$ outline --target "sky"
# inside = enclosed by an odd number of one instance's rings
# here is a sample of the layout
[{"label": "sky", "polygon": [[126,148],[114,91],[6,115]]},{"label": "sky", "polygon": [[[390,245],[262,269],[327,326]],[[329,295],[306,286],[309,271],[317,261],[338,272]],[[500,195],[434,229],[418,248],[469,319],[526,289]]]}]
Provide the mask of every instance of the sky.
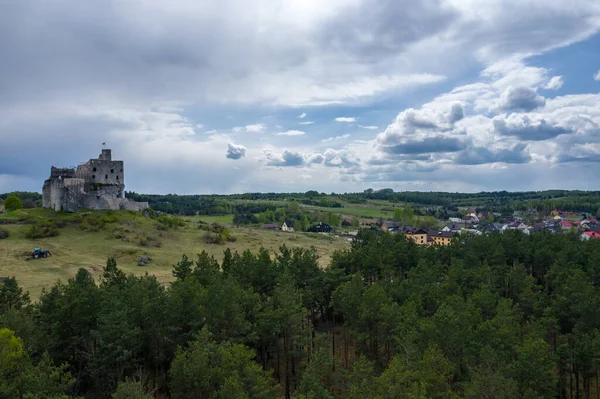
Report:
[{"label": "sky", "polygon": [[40,191],[51,166],[71,167],[98,156],[104,143],[125,166],[125,190],[141,193],[220,194],[251,192],[355,192],[372,189],[463,192],[562,189],[599,190],[600,172],[600,3],[596,0],[419,0],[217,0],[123,0],[49,1],[8,0],[0,13],[0,191]]}]

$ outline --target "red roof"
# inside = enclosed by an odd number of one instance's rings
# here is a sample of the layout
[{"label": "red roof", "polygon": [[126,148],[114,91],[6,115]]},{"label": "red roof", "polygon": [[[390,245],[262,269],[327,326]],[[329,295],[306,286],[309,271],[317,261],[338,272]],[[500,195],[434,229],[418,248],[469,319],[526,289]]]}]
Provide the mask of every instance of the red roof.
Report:
[{"label": "red roof", "polygon": [[600,233],[595,232],[591,231],[587,231],[589,232],[585,232],[583,233],[591,237],[592,238],[600,238]]},{"label": "red roof", "polygon": [[561,222],[561,226],[566,227],[572,227],[572,224],[569,222]]}]

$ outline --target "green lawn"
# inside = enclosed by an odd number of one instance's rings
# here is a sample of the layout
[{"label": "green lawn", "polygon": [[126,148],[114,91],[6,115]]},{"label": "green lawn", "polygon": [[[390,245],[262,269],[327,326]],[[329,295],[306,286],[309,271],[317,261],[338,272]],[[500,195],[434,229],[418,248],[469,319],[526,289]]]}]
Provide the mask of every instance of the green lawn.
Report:
[{"label": "green lawn", "polygon": [[[31,292],[33,298],[37,298],[43,287],[47,287],[59,279],[63,281],[74,275],[80,266],[90,270],[94,276],[98,277],[108,257],[113,256],[124,271],[139,274],[147,272],[156,275],[160,281],[167,282],[171,280],[172,265],[185,253],[193,257],[203,249],[220,260],[224,250],[228,247],[235,251],[257,250],[262,246],[274,252],[283,244],[289,247],[315,247],[320,257],[320,266],[326,267],[334,250],[348,247],[347,241],[342,238],[328,237],[316,234],[267,231],[254,228],[231,228],[231,232],[237,240],[224,245],[208,244],[204,241],[205,231],[199,229],[198,220],[226,223],[227,217],[214,218],[192,217],[186,226],[171,230],[157,230],[157,223],[149,218],[123,211],[110,213],[118,220],[114,223],[106,224],[101,231],[93,232],[83,231],[73,222],[60,229],[59,236],[37,240],[25,239],[24,234],[27,224],[14,224],[0,225],[1,229],[7,230],[10,235],[8,239],[0,240],[0,277],[15,276],[23,287]],[[32,216],[73,220],[81,216],[77,214],[59,214],[52,211],[28,210],[21,212],[19,217]],[[25,261],[25,254],[35,247],[48,249],[54,254],[50,258]],[[140,255],[149,255],[153,260],[149,266],[136,266]],[[106,211],[99,211],[102,216]]]}]

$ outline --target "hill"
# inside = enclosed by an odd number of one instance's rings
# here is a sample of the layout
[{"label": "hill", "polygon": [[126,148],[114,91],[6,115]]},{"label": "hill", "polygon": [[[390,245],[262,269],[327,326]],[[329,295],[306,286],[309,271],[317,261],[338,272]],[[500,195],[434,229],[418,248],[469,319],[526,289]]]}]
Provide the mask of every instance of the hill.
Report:
[{"label": "hill", "polygon": [[[139,275],[147,272],[154,275],[163,283],[172,280],[172,265],[178,262],[184,253],[191,257],[204,251],[220,260],[226,247],[233,251],[258,250],[261,246],[272,252],[284,244],[291,248],[298,247],[306,248],[314,246],[319,256],[320,266],[327,266],[333,250],[347,247],[347,241],[339,237],[326,237],[315,233],[270,231],[247,227],[231,227],[231,217],[146,217],[139,213],[124,211],[82,211],[71,214],[36,208],[16,211],[0,215],[0,230],[8,231],[9,237],[0,241],[0,277],[14,276],[25,289],[30,291],[34,298],[38,297],[43,287],[52,285],[58,279],[65,281],[74,275],[80,267],[84,267],[97,277],[109,256],[115,257],[120,267],[128,273]],[[206,234],[216,234],[211,230],[215,228],[226,228],[231,239],[222,245],[207,243]],[[57,232],[55,236],[34,239],[25,236],[38,226],[47,226]],[[51,257],[26,261],[24,256],[35,247],[51,250]],[[149,256],[152,262],[144,266],[137,266],[140,256]]]}]

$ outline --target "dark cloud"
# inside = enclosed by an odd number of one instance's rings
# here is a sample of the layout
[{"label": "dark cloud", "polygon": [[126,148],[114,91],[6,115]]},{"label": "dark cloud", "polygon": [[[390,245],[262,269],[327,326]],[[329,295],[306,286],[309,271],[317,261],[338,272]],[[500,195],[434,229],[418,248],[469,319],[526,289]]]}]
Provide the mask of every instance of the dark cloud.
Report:
[{"label": "dark cloud", "polygon": [[242,158],[245,156],[247,149],[243,145],[239,145],[232,143],[228,143],[228,148],[227,152],[226,157],[230,159],[237,160]]},{"label": "dark cloud", "polygon": [[303,166],[306,162],[304,155],[299,152],[284,150],[281,155],[277,155],[268,150],[263,151],[267,165],[272,166],[288,167],[289,166]]},{"label": "dark cloud", "polygon": [[422,139],[422,140],[409,141],[399,144],[388,146],[381,146],[380,149],[384,152],[390,154],[420,154],[429,153],[452,152],[456,152],[465,148],[466,143],[457,138],[451,137],[437,136]]},{"label": "dark cloud", "polygon": [[324,47],[332,51],[340,51],[351,56],[376,62],[382,58],[386,58],[401,51],[408,45],[434,35],[447,29],[459,16],[455,10],[445,6],[441,0],[426,0],[415,2],[408,0],[383,0],[375,2],[366,1],[347,8],[341,18],[336,18],[325,25],[319,33],[319,38]]},{"label": "dark cloud", "polygon": [[452,105],[448,118],[449,123],[453,124],[454,123],[463,119],[464,117],[464,113],[462,105],[459,103],[457,103]]},{"label": "dark cloud", "polygon": [[596,150],[589,148],[578,146],[577,151],[573,151],[570,153],[562,153],[557,156],[557,161],[561,163],[596,163],[600,162],[600,149]]},{"label": "dark cloud", "polygon": [[545,98],[537,94],[536,90],[526,87],[513,87],[511,86],[504,91],[500,97],[500,104],[499,106],[501,110],[510,111],[519,111],[528,112],[545,105]]},{"label": "dark cloud", "polygon": [[501,135],[517,137],[524,140],[540,141],[550,139],[563,134],[573,133],[570,129],[565,128],[555,125],[549,124],[546,120],[542,119],[538,121],[533,121],[525,115],[507,120],[500,117],[494,119],[493,124],[495,132]]},{"label": "dark cloud", "polygon": [[493,151],[483,147],[471,147],[466,149],[457,155],[454,161],[456,164],[467,165],[476,165],[499,162],[513,164],[518,164],[527,163],[531,160],[531,156],[527,150],[527,145],[521,142],[510,149],[504,149]]}]

